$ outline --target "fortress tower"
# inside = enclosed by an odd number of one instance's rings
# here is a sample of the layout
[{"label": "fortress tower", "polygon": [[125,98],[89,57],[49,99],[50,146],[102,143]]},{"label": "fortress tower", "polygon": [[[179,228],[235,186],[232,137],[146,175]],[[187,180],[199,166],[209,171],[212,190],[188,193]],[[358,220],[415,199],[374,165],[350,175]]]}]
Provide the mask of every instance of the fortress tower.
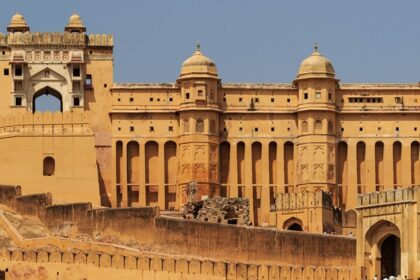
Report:
[{"label": "fortress tower", "polygon": [[297,192],[303,192],[308,191],[315,192],[320,190],[333,193],[335,198],[337,196],[335,168],[336,160],[335,125],[336,111],[335,92],[338,80],[335,77],[335,71],[331,62],[319,53],[317,44],[313,53],[301,63],[295,83],[298,91],[297,119],[298,125],[297,148]]},{"label": "fortress tower", "polygon": [[200,49],[200,45],[198,43],[194,54],[183,62],[180,75],[177,81],[180,89],[181,99],[179,107],[180,132],[179,143],[179,148],[180,152],[179,163],[180,170],[179,175],[179,186],[181,190],[181,203],[185,203],[188,183],[195,180],[198,184],[198,191],[196,195],[197,199],[219,195],[219,137],[218,133],[220,108],[219,103],[218,91],[220,80],[217,73],[216,65],[211,59],[204,55]]}]

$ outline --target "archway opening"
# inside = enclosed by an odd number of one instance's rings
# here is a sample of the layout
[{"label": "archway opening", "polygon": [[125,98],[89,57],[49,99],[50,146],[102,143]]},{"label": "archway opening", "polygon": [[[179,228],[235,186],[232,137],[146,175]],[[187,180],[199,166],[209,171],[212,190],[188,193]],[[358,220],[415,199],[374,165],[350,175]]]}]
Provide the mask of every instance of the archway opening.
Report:
[{"label": "archway opening", "polygon": [[297,223],[295,223],[291,225],[287,228],[287,230],[298,231],[302,231],[302,226]]},{"label": "archway opening", "polygon": [[283,225],[283,229],[287,230],[296,231],[303,231],[303,224],[301,220],[297,218],[293,217],[285,221]]},{"label": "archway opening", "polygon": [[401,255],[400,242],[400,238],[394,235],[390,235],[382,242],[381,249],[381,278],[388,278],[391,276],[397,277],[400,273],[400,263]]},{"label": "archway opening", "polygon": [[55,161],[53,157],[47,156],[49,157],[44,158],[43,163],[43,176],[53,176],[55,172]]},{"label": "archway opening", "polygon": [[45,87],[37,92],[33,97],[32,104],[32,108],[33,112],[43,112],[47,111],[54,112],[58,111],[62,112],[63,110],[63,105],[62,98],[61,94],[57,91],[49,87]]}]

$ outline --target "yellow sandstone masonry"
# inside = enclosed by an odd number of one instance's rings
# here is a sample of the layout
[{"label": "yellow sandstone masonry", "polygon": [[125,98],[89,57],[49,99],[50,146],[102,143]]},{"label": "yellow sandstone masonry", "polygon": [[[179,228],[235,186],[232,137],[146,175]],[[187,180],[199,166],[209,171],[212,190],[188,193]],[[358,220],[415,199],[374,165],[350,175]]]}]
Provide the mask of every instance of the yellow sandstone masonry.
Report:
[{"label": "yellow sandstone masonry", "polygon": [[[0,34],[0,183],[22,187],[1,189],[1,201],[27,215],[39,216],[47,226],[57,225],[58,221],[67,222],[83,234],[92,220],[101,232],[127,239],[134,237],[145,244],[157,239],[169,250],[183,250],[182,257],[169,256],[158,259],[136,254],[123,255],[121,248],[109,247],[102,253],[88,253],[83,249],[103,246],[53,239],[18,241],[30,247],[27,252],[5,250],[1,268],[9,268],[7,280],[28,275],[45,279],[76,279],[81,278],[134,279],[351,279],[387,277],[395,273],[412,280],[420,277],[419,247],[420,125],[420,85],[391,83],[341,83],[337,76],[332,62],[320,53],[316,44],[313,51],[298,67],[296,79],[287,83],[223,83],[214,61],[204,54],[199,44],[191,56],[183,62],[172,83],[114,83],[113,34],[89,34],[79,15],[73,14],[62,32],[33,32],[23,16],[18,13],[12,17],[5,34]],[[216,197],[249,198],[251,229],[234,231],[231,227],[187,222],[159,217],[159,211],[180,210],[188,199],[188,186],[193,180],[198,186],[194,200]],[[307,240],[313,238],[328,248],[320,234],[344,235],[357,238],[357,248],[348,249],[349,253],[357,251],[357,269],[340,248],[324,252]],[[57,99],[61,105],[58,112],[40,112],[37,101],[46,95]],[[154,207],[156,213],[144,219],[135,217],[139,208]],[[47,252],[32,247],[41,244],[58,246],[61,251]],[[185,254],[205,254],[215,261],[184,258]],[[297,235],[293,238],[281,230],[297,230],[318,235]],[[16,232],[3,220],[4,231],[17,242]],[[78,253],[62,250],[63,243],[80,248]],[[227,251],[241,259],[224,263]],[[285,264],[270,265],[280,255],[284,258]],[[257,226],[280,230],[271,235]],[[328,267],[316,264],[329,262],[335,264]],[[100,206],[124,210],[114,212]],[[297,266],[288,266],[293,259]],[[353,242],[340,240],[348,246]]]}]

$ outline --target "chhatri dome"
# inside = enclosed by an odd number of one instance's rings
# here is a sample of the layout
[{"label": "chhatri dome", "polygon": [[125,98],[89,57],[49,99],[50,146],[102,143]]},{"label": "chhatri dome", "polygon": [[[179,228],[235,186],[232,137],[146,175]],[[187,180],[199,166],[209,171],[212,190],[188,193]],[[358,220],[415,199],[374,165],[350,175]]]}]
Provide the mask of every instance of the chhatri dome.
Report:
[{"label": "chhatri dome", "polygon": [[16,13],[12,18],[7,28],[7,31],[10,32],[25,32],[30,30],[23,15],[19,13]]},{"label": "chhatri dome", "polygon": [[86,32],[86,27],[85,27],[81,18],[78,14],[73,14],[69,19],[69,21],[65,28],[65,31],[72,32]]},{"label": "chhatri dome", "polygon": [[333,66],[330,60],[319,53],[317,44],[315,44],[314,50],[312,54],[308,58],[304,59],[300,65],[297,76],[297,79],[312,78],[335,78],[335,71]]},{"label": "chhatri dome", "polygon": [[197,43],[196,49],[193,55],[184,61],[181,68],[180,76],[179,78],[181,79],[193,77],[198,77],[217,78],[217,69],[215,63],[208,57],[203,54],[200,49],[200,45],[201,44]]}]

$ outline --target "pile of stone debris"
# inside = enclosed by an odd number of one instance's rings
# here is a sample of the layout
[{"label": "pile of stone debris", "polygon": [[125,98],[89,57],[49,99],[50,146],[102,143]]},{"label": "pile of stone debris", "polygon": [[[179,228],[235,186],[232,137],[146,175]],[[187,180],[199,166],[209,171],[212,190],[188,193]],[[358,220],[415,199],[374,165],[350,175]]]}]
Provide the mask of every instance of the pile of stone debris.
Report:
[{"label": "pile of stone debris", "polygon": [[182,212],[185,219],[192,219],[214,223],[231,224],[244,225],[250,226],[249,211],[249,203],[248,199],[240,198],[210,198],[205,200],[194,202],[196,201],[190,201],[183,206]]}]

